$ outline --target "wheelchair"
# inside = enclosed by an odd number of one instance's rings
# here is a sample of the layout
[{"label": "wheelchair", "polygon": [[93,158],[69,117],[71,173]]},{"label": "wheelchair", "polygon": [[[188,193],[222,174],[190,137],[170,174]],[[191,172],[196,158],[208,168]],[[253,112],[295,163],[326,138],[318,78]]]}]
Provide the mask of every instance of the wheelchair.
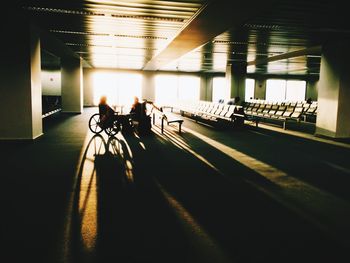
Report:
[{"label": "wheelchair", "polygon": [[91,132],[95,134],[99,134],[103,131],[109,136],[114,136],[120,131],[123,129],[129,128],[133,125],[131,120],[128,115],[121,115],[115,114],[112,119],[107,124],[103,124],[101,121],[100,115],[99,113],[95,113],[90,117],[89,122],[89,128]]},{"label": "wheelchair", "polygon": [[141,118],[137,119],[135,113],[123,114],[114,114],[113,118],[106,124],[103,124],[99,113],[94,113],[90,118],[88,123],[90,131],[95,134],[99,134],[104,131],[108,136],[115,136],[120,130],[124,134],[132,134],[134,131],[140,135],[145,135],[150,134],[152,124],[151,123],[151,115],[146,115]]}]

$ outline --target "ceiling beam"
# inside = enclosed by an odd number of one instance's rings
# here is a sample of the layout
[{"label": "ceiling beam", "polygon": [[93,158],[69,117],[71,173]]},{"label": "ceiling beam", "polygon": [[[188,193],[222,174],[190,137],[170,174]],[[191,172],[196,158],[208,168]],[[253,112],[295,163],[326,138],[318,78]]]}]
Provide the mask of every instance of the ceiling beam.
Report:
[{"label": "ceiling beam", "polygon": [[157,70],[166,65],[210,41],[217,36],[231,28],[238,27],[245,23],[247,19],[252,18],[259,12],[259,13],[268,8],[273,3],[277,0],[269,0],[263,1],[259,0],[243,1],[239,2],[239,4],[234,1],[218,0],[213,0],[202,6],[190,20],[184,26],[176,36],[168,42],[164,49],[158,53],[145,65],[144,70]]},{"label": "ceiling beam", "polygon": [[310,47],[308,48],[290,52],[285,53],[278,55],[265,58],[258,59],[253,61],[249,61],[247,64],[247,66],[258,65],[265,65],[269,63],[270,62],[282,60],[291,58],[303,56],[308,55],[317,55],[321,54],[322,47],[320,46],[313,46],[315,47]]}]

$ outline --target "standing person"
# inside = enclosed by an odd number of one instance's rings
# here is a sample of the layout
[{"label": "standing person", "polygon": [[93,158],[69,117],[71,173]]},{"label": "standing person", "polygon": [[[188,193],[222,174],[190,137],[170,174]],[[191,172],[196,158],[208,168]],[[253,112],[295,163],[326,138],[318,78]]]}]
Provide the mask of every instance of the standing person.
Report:
[{"label": "standing person", "polygon": [[103,95],[102,97],[101,95],[100,101],[98,107],[99,108],[100,120],[101,123],[103,128],[107,127],[112,125],[114,118],[115,111],[107,104],[107,97]]}]

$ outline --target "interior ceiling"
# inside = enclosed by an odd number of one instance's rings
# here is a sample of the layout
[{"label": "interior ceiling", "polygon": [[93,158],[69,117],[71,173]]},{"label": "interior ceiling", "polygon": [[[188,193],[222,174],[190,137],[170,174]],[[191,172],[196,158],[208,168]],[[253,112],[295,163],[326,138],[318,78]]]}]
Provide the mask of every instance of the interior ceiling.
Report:
[{"label": "interior ceiling", "polygon": [[226,64],[236,64],[247,65],[247,72],[254,74],[273,74],[318,75],[323,42],[350,39],[350,23],[346,23],[347,13],[345,3],[339,0],[304,1],[300,0],[261,1],[230,1],[218,0],[214,1],[194,0],[167,1],[145,0],[63,0],[59,1],[41,0],[28,0],[21,3],[21,8],[30,14],[35,23],[55,36],[84,60],[85,64],[97,68],[109,68],[203,72],[225,72]]}]

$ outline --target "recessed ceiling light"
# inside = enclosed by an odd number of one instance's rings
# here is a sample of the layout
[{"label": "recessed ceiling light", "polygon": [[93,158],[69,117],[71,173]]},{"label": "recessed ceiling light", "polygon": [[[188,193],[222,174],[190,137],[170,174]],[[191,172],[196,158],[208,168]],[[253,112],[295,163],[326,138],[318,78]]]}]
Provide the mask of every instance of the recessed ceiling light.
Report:
[{"label": "recessed ceiling light", "polygon": [[31,11],[49,13],[57,13],[64,14],[81,15],[102,16],[105,16],[105,14],[88,11],[78,10],[72,10],[59,8],[55,8],[41,7],[29,6],[31,7],[23,7],[23,8],[28,10]]}]

